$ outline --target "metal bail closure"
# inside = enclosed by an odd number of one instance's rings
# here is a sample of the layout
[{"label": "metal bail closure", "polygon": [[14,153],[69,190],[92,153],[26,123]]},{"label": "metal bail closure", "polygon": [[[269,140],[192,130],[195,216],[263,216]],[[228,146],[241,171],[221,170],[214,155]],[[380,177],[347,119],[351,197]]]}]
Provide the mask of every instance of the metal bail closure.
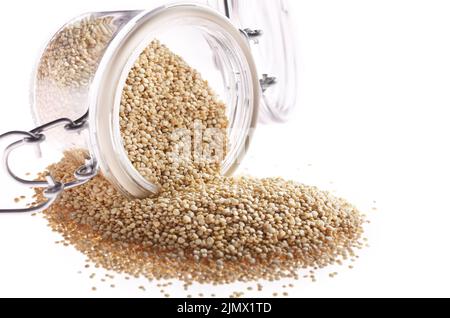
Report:
[{"label": "metal bail closure", "polygon": [[77,120],[73,121],[66,118],[61,118],[48,123],[29,131],[11,131],[0,135],[0,141],[11,138],[16,138],[16,140],[4,149],[3,164],[6,172],[15,182],[31,188],[39,188],[43,189],[43,195],[48,201],[30,207],[17,209],[0,209],[0,214],[7,213],[23,213],[40,212],[51,206],[58,198],[62,192],[84,184],[96,176],[98,172],[98,165],[95,159],[91,158],[87,158],[84,165],[74,172],[74,181],[66,183],[58,182],[50,175],[45,178],[45,181],[35,180],[26,180],[16,175],[11,167],[10,156],[13,151],[21,147],[28,146],[34,146],[38,148],[38,158],[40,155],[40,146],[46,139],[45,133],[57,127],[62,127],[68,132],[77,133],[87,126],[88,113],[87,113]]},{"label": "metal bail closure", "polygon": [[215,8],[228,17],[237,28],[247,37],[259,74],[263,99],[260,111],[260,122],[284,122],[288,120],[291,112],[295,107],[298,89],[297,82],[297,68],[294,36],[291,28],[288,8],[285,0],[208,0],[209,5]]}]

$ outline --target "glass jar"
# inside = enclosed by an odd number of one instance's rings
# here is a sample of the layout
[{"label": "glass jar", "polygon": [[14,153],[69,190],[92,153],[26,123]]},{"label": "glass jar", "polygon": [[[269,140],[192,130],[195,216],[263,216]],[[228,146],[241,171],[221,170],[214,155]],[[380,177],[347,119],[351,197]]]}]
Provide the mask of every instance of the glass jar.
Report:
[{"label": "glass jar", "polygon": [[[295,103],[296,88],[295,55],[288,30],[286,6],[284,0],[232,1],[207,0],[194,3],[180,3],[161,6],[151,10],[89,13],[76,18],[63,26],[49,42],[40,57],[32,86],[32,111],[36,124],[41,127],[32,131],[30,136],[24,135],[23,143],[38,142],[44,131],[59,149],[87,148],[91,156],[90,162],[76,173],[78,182],[72,185],[61,185],[54,181],[39,184],[43,187],[47,184],[47,196],[52,199],[65,188],[87,182],[98,170],[125,195],[135,198],[142,198],[158,192],[158,187],[141,176],[127,157],[120,131],[119,116],[121,97],[126,78],[141,53],[153,39],[157,39],[181,56],[189,65],[198,70],[227,106],[227,115],[230,121],[229,132],[229,151],[222,165],[222,173],[229,176],[236,170],[249,145],[254,129],[258,122],[284,121]],[[57,130],[45,130],[62,124],[66,130],[79,132],[77,134],[67,134]],[[28,186],[38,186],[35,181]],[[18,181],[25,183],[22,179],[14,177]]]}]

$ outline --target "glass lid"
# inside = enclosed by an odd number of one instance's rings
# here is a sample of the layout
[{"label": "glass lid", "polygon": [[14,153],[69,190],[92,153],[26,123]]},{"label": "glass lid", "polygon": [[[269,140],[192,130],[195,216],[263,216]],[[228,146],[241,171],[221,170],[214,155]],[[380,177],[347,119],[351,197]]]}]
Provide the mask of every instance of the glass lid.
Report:
[{"label": "glass lid", "polygon": [[208,0],[209,5],[215,8],[228,17],[236,27],[240,29],[248,38],[256,64],[260,78],[263,100],[260,110],[260,121],[265,122],[283,122],[289,120],[289,115],[296,103],[297,88],[297,71],[295,42],[290,23],[290,17],[286,0]]}]

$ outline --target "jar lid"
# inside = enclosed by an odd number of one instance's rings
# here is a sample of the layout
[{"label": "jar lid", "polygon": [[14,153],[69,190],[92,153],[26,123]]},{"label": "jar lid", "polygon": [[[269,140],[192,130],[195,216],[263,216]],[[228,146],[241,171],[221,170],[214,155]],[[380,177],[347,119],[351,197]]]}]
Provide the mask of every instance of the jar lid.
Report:
[{"label": "jar lid", "polygon": [[297,71],[295,41],[290,25],[289,11],[285,0],[208,0],[209,4],[228,17],[232,22],[248,39],[259,74],[262,92],[263,102],[260,109],[260,122],[285,122],[296,104],[297,88]]}]

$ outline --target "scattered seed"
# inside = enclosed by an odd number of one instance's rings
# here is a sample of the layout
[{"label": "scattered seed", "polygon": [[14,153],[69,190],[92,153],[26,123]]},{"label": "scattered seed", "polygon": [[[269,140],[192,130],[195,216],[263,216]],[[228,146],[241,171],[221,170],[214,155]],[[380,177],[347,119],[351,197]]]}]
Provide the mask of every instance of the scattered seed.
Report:
[{"label": "scattered seed", "polygon": [[[347,203],[315,188],[278,179],[265,179],[217,177],[207,185],[202,183],[189,186],[187,190],[161,193],[158,197],[130,201],[115,190],[101,175],[91,182],[62,194],[58,202],[44,213],[53,228],[66,236],[69,243],[86,253],[97,266],[138,276],[143,274],[147,279],[180,278],[187,283],[192,281],[226,283],[238,280],[278,279],[296,276],[295,271],[303,267],[323,267],[329,264],[343,264],[338,257],[351,254],[362,234],[362,219],[357,210]],[[209,218],[211,205],[215,205],[214,231],[209,231],[210,225],[203,225],[197,222],[185,223],[182,218],[175,218],[169,213],[169,209],[177,208],[181,210],[186,202],[190,202],[188,209],[182,212],[192,220],[189,208],[194,201],[198,209],[194,215],[206,214],[205,221]],[[63,178],[69,170],[81,165],[78,157],[73,152],[60,163],[49,168],[55,177]],[[290,198],[303,203],[296,209],[291,209],[278,202]],[[109,193],[99,204],[99,195],[91,196],[95,188],[100,188]],[[61,213],[64,206],[79,206],[70,215]],[[317,225],[315,214],[310,212],[320,210],[321,224]],[[115,230],[114,235],[102,231],[111,228]],[[214,238],[213,246],[208,243],[208,238]],[[279,239],[278,235],[283,230],[284,239]],[[155,219],[161,224],[157,227],[153,226]],[[151,216],[152,222],[141,221]],[[135,227],[131,228],[126,225],[134,223]],[[250,219],[248,210],[254,214]],[[258,202],[267,202],[259,207]],[[334,238],[329,240],[330,232]],[[238,215],[234,220],[232,214]],[[304,227],[307,222],[309,230]]]},{"label": "scattered seed", "polygon": [[[342,264],[341,259],[353,254],[363,231],[364,216],[353,206],[346,201],[313,187],[277,178],[258,179],[251,177],[236,178],[221,176],[223,156],[228,151],[226,131],[229,126],[225,107],[200,74],[166,47],[155,40],[143,52],[130,72],[123,90],[119,118],[120,130],[127,155],[135,169],[145,178],[161,188],[160,193],[152,197],[132,200],[124,196],[101,174],[86,184],[63,192],[57,202],[43,213],[51,228],[64,236],[69,243],[85,254],[95,266],[137,277],[143,276],[149,279],[179,279],[187,283],[230,283],[238,281],[275,280],[298,277],[297,270],[304,268],[321,268],[333,264]],[[53,49],[47,53],[47,64],[40,66],[39,76],[46,78],[51,76],[70,86],[80,80],[80,74],[66,71],[68,67],[52,69],[53,62],[62,60],[68,52],[56,45],[80,45],[83,49],[72,52],[76,56],[101,43],[97,33],[107,36],[112,30],[99,30],[111,21],[80,22],[80,24],[56,40]],[[190,150],[190,160],[175,161],[170,150],[181,145],[175,132],[185,129],[190,130],[197,125],[204,131],[209,129],[218,130],[219,142],[204,134],[199,142],[203,149],[218,148],[213,152],[223,154],[209,161]],[[86,158],[86,151],[73,150],[66,153],[60,162],[48,167],[48,172],[58,180],[72,181],[67,171],[76,171]],[[87,80],[98,65],[83,55],[81,63]],[[37,202],[46,200],[43,190],[36,190]],[[307,276],[315,282],[314,270]],[[238,298],[245,294],[236,292],[231,295]]]}]

